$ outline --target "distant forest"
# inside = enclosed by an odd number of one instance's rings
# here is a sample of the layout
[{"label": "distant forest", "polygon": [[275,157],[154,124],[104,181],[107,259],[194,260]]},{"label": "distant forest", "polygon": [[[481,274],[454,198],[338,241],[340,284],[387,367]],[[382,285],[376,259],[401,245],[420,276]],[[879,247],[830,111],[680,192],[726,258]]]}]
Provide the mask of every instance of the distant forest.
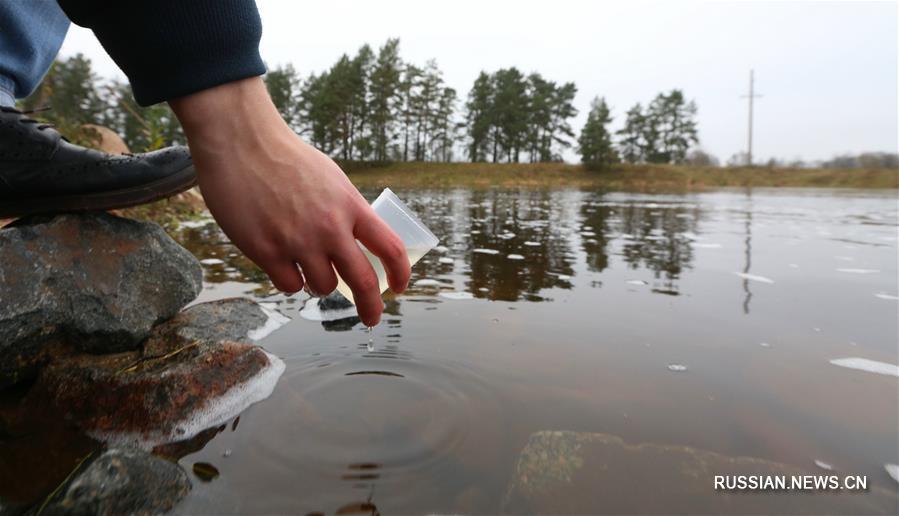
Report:
[{"label": "distant forest", "polygon": [[[578,113],[573,102],[578,91],[574,82],[558,83],[535,72],[526,74],[513,67],[479,74],[464,99],[445,82],[435,59],[418,66],[401,59],[398,39],[390,39],[376,51],[364,44],[353,57],[344,53],[329,69],[303,77],[290,65],[271,68],[264,78],[274,104],[290,127],[318,148],[337,159],[374,162],[401,161],[544,162],[561,161],[564,151],[573,148],[587,167],[600,169],[615,162],[688,164],[700,166],[718,166],[720,161],[698,148],[697,105],[677,89],[661,93],[644,104],[636,104],[625,112],[622,129],[612,133],[609,128],[612,118],[605,98],[594,98],[586,121],[577,136],[570,123]],[[88,138],[79,128],[84,124],[103,125],[117,132],[135,152],[186,142],[178,121],[165,103],[145,108],[138,107],[126,82],[98,80],[89,60],[80,54],[56,62],[36,92],[20,103],[23,109],[53,108],[38,115],[57,126],[73,140]],[[897,167],[896,154],[872,153],[856,156],[843,156],[819,165],[843,168]],[[727,165],[745,166],[745,156],[740,153],[731,157]],[[802,162],[785,163],[772,160],[768,166],[805,166]]]}]

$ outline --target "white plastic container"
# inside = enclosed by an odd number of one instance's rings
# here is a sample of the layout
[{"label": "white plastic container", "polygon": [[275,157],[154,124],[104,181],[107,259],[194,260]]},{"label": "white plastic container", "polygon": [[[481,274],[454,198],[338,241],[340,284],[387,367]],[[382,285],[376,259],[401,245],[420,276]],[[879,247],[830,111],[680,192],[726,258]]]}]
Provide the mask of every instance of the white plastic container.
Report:
[{"label": "white plastic container", "polygon": [[[374,210],[401,239],[405,246],[411,266],[438,244],[438,239],[421,221],[389,188],[385,188],[375,201],[371,205]],[[379,258],[367,250],[362,244],[357,242],[370,262],[378,278],[381,294],[388,288],[387,275]],[[338,281],[337,290],[349,300],[354,303],[353,294],[349,287],[338,274]]]}]

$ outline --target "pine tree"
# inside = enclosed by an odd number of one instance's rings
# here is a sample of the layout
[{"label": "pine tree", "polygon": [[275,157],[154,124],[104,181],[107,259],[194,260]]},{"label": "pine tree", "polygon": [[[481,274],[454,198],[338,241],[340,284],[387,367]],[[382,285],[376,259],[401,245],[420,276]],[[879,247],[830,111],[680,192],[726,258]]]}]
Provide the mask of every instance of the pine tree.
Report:
[{"label": "pine tree", "polygon": [[640,162],[644,159],[644,149],[643,136],[644,132],[645,118],[641,104],[637,103],[626,112],[624,127],[616,133],[622,137],[619,141],[620,154],[624,161],[632,164]]},{"label": "pine tree", "polygon": [[295,70],[291,64],[282,67],[280,66],[272,70],[268,71],[264,78],[268,92],[274,104],[284,120],[292,128],[297,129],[299,124],[299,103],[298,94],[299,78]]},{"label": "pine tree", "polygon": [[375,160],[384,161],[388,159],[388,151],[389,145],[393,138],[392,132],[398,117],[398,108],[401,100],[399,90],[402,67],[402,62],[399,55],[399,39],[389,39],[379,50],[371,75],[369,90],[370,94],[370,129]]},{"label": "pine tree", "polygon": [[609,109],[604,98],[595,98],[591,104],[591,108],[584,126],[578,139],[579,150],[581,155],[581,160],[585,167],[591,170],[601,170],[606,168],[617,160],[617,156],[613,147],[611,136],[607,127],[612,121]]},{"label": "pine tree", "polygon": [[493,115],[492,109],[495,92],[494,84],[490,75],[482,71],[475,81],[469,93],[466,105],[466,121],[468,137],[467,153],[468,159],[472,162],[486,161],[490,143],[491,129],[494,124],[492,119]]}]

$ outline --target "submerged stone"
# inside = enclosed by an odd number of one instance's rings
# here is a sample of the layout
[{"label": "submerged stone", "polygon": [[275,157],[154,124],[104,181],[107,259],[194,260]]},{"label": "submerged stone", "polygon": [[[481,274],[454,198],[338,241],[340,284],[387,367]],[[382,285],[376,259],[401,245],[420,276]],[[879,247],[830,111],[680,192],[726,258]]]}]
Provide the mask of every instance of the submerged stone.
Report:
[{"label": "submerged stone", "polygon": [[715,490],[715,476],[785,475],[789,483],[790,476],[816,474],[798,467],[751,457],[736,457],[688,447],[650,443],[628,444],[615,435],[566,431],[541,431],[531,435],[520,455],[503,501],[503,512],[517,514],[697,514],[844,514],[894,513],[899,501],[894,491],[870,485],[868,491],[782,491],[762,492]]},{"label": "submerged stone", "polygon": [[81,468],[39,512],[46,515],[77,514],[107,515],[120,514],[158,514],[170,511],[191,490],[191,484],[185,471],[174,463],[138,450],[109,449]]},{"label": "submerged stone", "polygon": [[0,230],[0,336],[0,388],[33,375],[51,354],[66,348],[92,353],[108,353],[136,349],[155,324],[171,317],[199,294],[202,284],[202,270],[196,259],[173,240],[156,224],[125,219],[105,213],[85,213],[21,219]]}]

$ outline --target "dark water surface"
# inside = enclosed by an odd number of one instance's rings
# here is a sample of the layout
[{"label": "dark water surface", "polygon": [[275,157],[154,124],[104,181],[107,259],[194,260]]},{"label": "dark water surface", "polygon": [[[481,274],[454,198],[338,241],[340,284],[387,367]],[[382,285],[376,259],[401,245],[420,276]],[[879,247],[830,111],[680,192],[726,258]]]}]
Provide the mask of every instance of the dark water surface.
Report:
[{"label": "dark water surface", "polygon": [[[895,492],[897,486],[883,466],[897,463],[897,377],[831,365],[833,359],[856,357],[897,364],[897,204],[895,191],[755,190],[683,195],[650,195],[569,191],[398,191],[447,247],[429,254],[413,270],[413,281],[425,280],[401,296],[386,296],[387,312],[373,334],[375,351],[367,351],[368,335],[361,323],[321,323],[298,316],[305,298],[266,297],[294,320],[262,343],[286,362],[288,368],[271,398],[246,410],[236,430],[226,429],[181,463],[212,462],[222,474],[208,484],[198,484],[183,508],[185,512],[243,513],[368,512],[501,512],[507,488],[515,479],[518,456],[532,433],[548,429],[608,433],[629,442],[687,446],[733,456],[749,456],[793,465],[825,475],[814,461],[831,464],[836,472],[869,476],[869,484]],[[267,287],[240,283],[257,279],[212,226],[184,230],[181,240],[202,258],[221,258],[225,263],[208,265],[206,299],[242,294],[265,296]],[[611,463],[603,467],[627,469],[628,465]]]},{"label": "dark water surface", "polygon": [[[895,191],[755,189],[684,195],[649,195],[568,190],[397,191],[442,241],[443,249],[429,253],[413,270],[413,286],[403,296],[386,295],[387,312],[373,332],[374,351],[368,351],[369,333],[357,320],[321,322],[303,318],[304,294],[291,298],[272,292],[264,276],[230,245],[215,224],[192,224],[173,233],[205,263],[207,285],[200,301],[242,295],[273,303],[293,320],[261,343],[286,362],[286,371],[270,398],[245,410],[238,421],[204,435],[179,461],[189,472],[194,463],[211,463],[221,474],[207,483],[194,477],[194,488],[179,513],[495,513],[510,509],[509,488],[522,480],[518,457],[533,433],[549,430],[610,434],[630,444],[685,446],[731,456],[748,456],[795,466],[812,473],[829,474],[814,462],[829,464],[837,474],[867,475],[870,487],[897,493],[884,465],[899,463],[899,393],[896,376],[832,365],[831,360],[856,357],[897,365],[897,203]],[[704,511],[715,492],[710,478],[680,478],[672,473],[671,489],[690,486],[689,510]],[[569,502],[590,499],[591,463],[571,465],[573,488],[559,494]],[[644,496],[645,486],[636,481],[623,484],[608,505]],[[626,474],[633,465],[622,459],[608,459],[601,468]],[[601,505],[584,512],[605,512]]]}]

